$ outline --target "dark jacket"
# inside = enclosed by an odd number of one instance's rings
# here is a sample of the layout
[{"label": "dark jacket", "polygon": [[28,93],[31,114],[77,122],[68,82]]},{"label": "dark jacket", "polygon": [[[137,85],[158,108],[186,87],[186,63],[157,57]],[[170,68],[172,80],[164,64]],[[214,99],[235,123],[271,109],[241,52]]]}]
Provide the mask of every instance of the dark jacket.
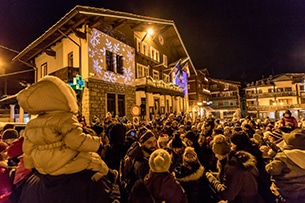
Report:
[{"label": "dark jacket", "polygon": [[211,192],[209,188],[208,182],[204,174],[205,174],[205,170],[203,166],[199,164],[197,164],[191,169],[184,165],[179,166],[175,168],[175,174],[176,178],[179,182],[184,190],[187,196],[188,202],[191,203],[213,202],[211,198]]},{"label": "dark jacket", "polygon": [[169,172],[162,173],[158,173],[150,172],[145,178],[144,180],[138,180],[135,184],[132,190],[131,194],[129,198],[129,202],[132,203],[161,203],[163,200],[167,203],[187,203],[187,199],[181,186],[180,185]]},{"label": "dark jacket", "polygon": [[256,160],[252,155],[244,151],[240,151],[235,153],[224,167],[223,178],[218,180],[212,173],[205,173],[209,181],[221,198],[222,199],[227,200],[231,203],[255,203],[259,202],[258,187],[257,182],[257,178],[259,174],[256,165]]}]

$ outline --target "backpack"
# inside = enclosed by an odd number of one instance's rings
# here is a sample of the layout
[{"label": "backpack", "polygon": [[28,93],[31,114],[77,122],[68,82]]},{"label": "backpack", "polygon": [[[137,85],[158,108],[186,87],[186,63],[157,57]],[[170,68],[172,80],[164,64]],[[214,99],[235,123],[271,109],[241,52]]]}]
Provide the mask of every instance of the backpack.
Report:
[{"label": "backpack", "polygon": [[121,159],[120,164],[119,173],[121,190],[123,194],[127,194],[130,193],[133,186],[137,179],[134,172],[134,165],[136,161],[136,158],[131,156],[130,157],[128,152],[129,152],[133,150],[138,147],[138,143],[134,142],[130,147],[127,152],[123,159]]}]

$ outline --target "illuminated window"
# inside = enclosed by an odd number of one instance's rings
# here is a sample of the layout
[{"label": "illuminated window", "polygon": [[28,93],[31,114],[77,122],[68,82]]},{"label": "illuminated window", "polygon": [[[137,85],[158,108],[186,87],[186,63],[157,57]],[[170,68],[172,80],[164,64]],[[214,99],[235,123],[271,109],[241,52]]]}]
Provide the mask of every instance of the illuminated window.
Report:
[{"label": "illuminated window", "polygon": [[150,57],[154,60],[160,62],[160,58],[159,51],[152,47],[150,47]]},{"label": "illuminated window", "polygon": [[143,73],[142,68],[143,70],[142,66],[143,67],[141,64],[137,64],[137,78],[139,78],[143,77]]},{"label": "illuminated window", "polygon": [[143,66],[143,76],[146,76],[144,77],[149,76],[149,68],[145,66]]},{"label": "illuminated window", "polygon": [[159,80],[159,71],[155,70],[153,70],[153,79],[155,80]]},{"label": "illuminated window", "polygon": [[73,67],[73,52],[70,52],[68,55],[68,67]]},{"label": "illuminated window", "polygon": [[163,54],[163,65],[167,67],[168,65],[168,63],[167,56]]},{"label": "illuminated window", "polygon": [[47,75],[48,75],[47,67],[47,63],[43,63],[45,64],[42,64],[40,69],[41,73],[41,78]]},{"label": "illuminated window", "polygon": [[148,56],[148,45],[146,43],[142,42],[142,44],[141,48],[142,48],[140,53],[144,54],[144,55]]},{"label": "illuminated window", "polygon": [[163,74],[163,81],[167,83],[171,82],[170,81],[170,79],[169,75],[165,74]]},{"label": "illuminated window", "polygon": [[139,38],[135,38],[136,46],[136,51],[139,53],[141,53],[141,40]]}]

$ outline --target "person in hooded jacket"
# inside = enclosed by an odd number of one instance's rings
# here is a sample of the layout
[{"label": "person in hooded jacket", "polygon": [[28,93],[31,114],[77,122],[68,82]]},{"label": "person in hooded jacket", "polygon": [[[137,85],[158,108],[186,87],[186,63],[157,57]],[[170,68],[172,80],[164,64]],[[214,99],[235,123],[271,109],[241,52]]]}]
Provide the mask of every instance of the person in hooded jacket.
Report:
[{"label": "person in hooded jacket", "polygon": [[271,203],[275,201],[275,197],[272,193],[270,189],[271,184],[270,175],[266,172],[265,165],[266,165],[264,160],[263,157],[262,151],[260,151],[259,146],[254,142],[249,137],[245,132],[241,131],[241,132],[234,133],[231,137],[231,146],[232,150],[237,152],[242,150],[247,152],[254,156],[256,160],[256,166],[259,172],[258,182],[259,188],[259,193],[265,202]]},{"label": "person in hooded jacket", "polygon": [[[259,202],[258,185],[256,180],[259,174],[256,165],[256,161],[254,156],[247,152],[243,151],[234,152],[230,153],[228,149],[228,145],[226,143],[218,142],[217,147],[213,146],[213,150],[217,158],[225,164],[222,168],[222,175],[218,174],[218,176],[211,172],[207,172],[206,176],[208,180],[216,192],[220,199],[228,201],[230,203],[255,203]],[[224,137],[222,142],[227,142]],[[227,160],[224,163],[223,160]]]},{"label": "person in hooded jacket", "polygon": [[196,153],[192,147],[187,147],[183,155],[183,164],[175,168],[174,171],[176,179],[178,180],[185,191],[189,203],[198,203],[207,202],[211,203],[216,201],[214,200],[213,200],[211,195],[211,191],[209,187],[208,182],[205,176],[205,169],[200,163],[197,157]]},{"label": "person in hooded jacket", "polygon": [[187,199],[185,194],[181,186],[175,179],[171,173],[169,173],[169,168],[171,163],[171,159],[170,155],[166,150],[162,149],[156,149],[151,155],[149,159],[149,163],[150,171],[145,178],[137,181],[132,189],[131,194],[129,198],[129,203],[160,203],[164,202],[169,203],[187,203]]},{"label": "person in hooded jacket", "polygon": [[[59,78],[54,76],[46,76],[39,81],[19,92],[17,96],[18,103],[27,113],[38,116],[29,121],[26,126],[24,133],[24,140],[22,145],[24,165],[26,169],[33,169],[34,173],[28,178],[23,187],[20,198],[20,202],[91,202],[103,200],[107,202],[107,195],[102,184],[98,182],[106,176],[114,182],[116,174],[106,165],[97,152],[102,147],[101,142],[99,137],[85,133],[77,118],[78,106],[75,91],[67,84]],[[87,190],[89,187],[96,188],[95,190]],[[88,191],[83,193],[79,191]]]},{"label": "person in hooded jacket", "polygon": [[295,203],[305,203],[305,164],[304,160],[305,154],[305,130],[301,129],[296,129],[289,133],[283,134],[283,138],[286,144],[279,153],[278,152],[270,163],[266,165],[266,170],[271,176],[272,184],[271,188],[273,193],[278,197],[278,202]]}]

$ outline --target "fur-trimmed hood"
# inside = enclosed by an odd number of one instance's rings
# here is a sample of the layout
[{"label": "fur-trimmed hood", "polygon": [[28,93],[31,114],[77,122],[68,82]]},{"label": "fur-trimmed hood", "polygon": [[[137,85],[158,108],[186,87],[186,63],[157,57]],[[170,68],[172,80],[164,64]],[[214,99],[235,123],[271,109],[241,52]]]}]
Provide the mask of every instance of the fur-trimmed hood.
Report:
[{"label": "fur-trimmed hood", "polygon": [[192,173],[187,175],[183,177],[178,178],[177,176],[177,179],[178,181],[183,182],[195,181],[200,179],[204,174],[205,170],[203,166],[201,165],[200,164],[199,168]]},{"label": "fur-trimmed hood", "polygon": [[257,162],[255,157],[251,154],[245,151],[244,151],[240,150],[242,151],[237,151],[232,154],[229,163],[230,165],[234,165],[244,169],[252,171],[255,176],[258,176],[258,170],[256,166],[256,164]]},{"label": "fur-trimmed hood", "polygon": [[60,79],[54,76],[46,76],[39,81],[18,93],[17,98],[19,105],[27,112],[31,114],[38,114],[55,111],[60,111],[71,112],[75,114],[78,113],[78,107],[75,93],[73,89]]}]

